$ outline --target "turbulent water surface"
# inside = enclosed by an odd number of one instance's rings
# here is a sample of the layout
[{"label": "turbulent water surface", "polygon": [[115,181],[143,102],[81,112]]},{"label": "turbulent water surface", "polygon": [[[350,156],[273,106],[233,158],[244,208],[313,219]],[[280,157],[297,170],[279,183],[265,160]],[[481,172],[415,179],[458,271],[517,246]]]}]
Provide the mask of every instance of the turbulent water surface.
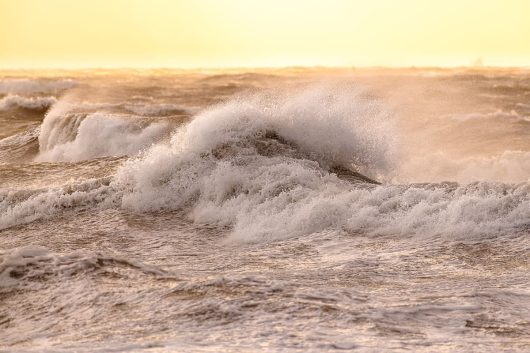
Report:
[{"label": "turbulent water surface", "polygon": [[530,350],[530,72],[513,70],[349,70],[286,69],[246,71],[154,71],[0,72],[0,349],[7,351],[201,351],[335,351],[493,352]]}]

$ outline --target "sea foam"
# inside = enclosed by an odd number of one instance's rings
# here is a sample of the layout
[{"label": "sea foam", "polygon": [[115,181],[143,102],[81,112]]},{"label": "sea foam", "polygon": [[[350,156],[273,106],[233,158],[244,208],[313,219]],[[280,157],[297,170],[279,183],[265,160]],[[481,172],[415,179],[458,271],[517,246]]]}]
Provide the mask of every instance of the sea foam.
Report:
[{"label": "sea foam", "polygon": [[47,109],[54,104],[58,100],[54,97],[27,97],[16,95],[8,95],[0,99],[0,111],[1,111],[13,108],[19,108],[31,110],[43,111]]},{"label": "sea foam", "polygon": [[39,153],[35,160],[40,161],[78,161],[107,156],[116,156],[133,155],[155,143],[168,133],[168,124],[164,122],[155,122],[139,119],[129,119],[126,115],[101,112],[88,113],[80,112],[75,112],[76,105],[67,102],[61,101],[48,112],[42,124],[39,136]]},{"label": "sea foam", "polygon": [[[232,226],[232,238],[242,241],[272,240],[330,230],[367,234],[435,236],[441,234],[458,237],[479,236],[524,230],[530,218],[529,184],[512,185],[499,183],[396,185],[379,186],[352,184],[341,179],[328,168],[336,163],[382,180],[392,175],[391,167],[395,162],[393,131],[388,115],[372,100],[359,99],[350,91],[339,93],[319,88],[264,105],[262,98],[232,101],[199,114],[192,122],[175,133],[170,144],[156,146],[140,159],[129,162],[118,173],[115,183],[126,190],[122,199],[122,207],[138,212],[183,208],[194,222]],[[280,154],[255,142],[266,138],[270,129],[282,139],[267,142]]]},{"label": "sea foam", "polygon": [[[69,209],[97,207],[117,207],[130,212],[180,211],[194,222],[230,228],[232,241],[254,242],[274,240],[332,231],[371,236],[406,236],[470,238],[507,235],[526,231],[530,225],[530,183],[510,184],[484,182],[459,185],[455,183],[390,184],[394,166],[398,165],[394,126],[390,116],[378,101],[357,90],[349,90],[318,87],[289,96],[253,96],[236,99],[205,110],[173,133],[171,141],[158,143],[139,156],[128,160],[108,182],[93,181],[21,195],[11,192],[3,195],[0,204],[0,228],[53,216]],[[108,123],[109,117],[96,115],[84,118],[77,126],[78,135],[69,146],[71,151],[81,148],[80,141],[93,142],[98,128],[111,129],[115,139],[124,128],[120,123]],[[362,178],[345,180],[335,171],[337,167],[353,172],[359,172],[382,181],[383,185],[368,183]],[[92,119],[95,124],[82,125]]]}]

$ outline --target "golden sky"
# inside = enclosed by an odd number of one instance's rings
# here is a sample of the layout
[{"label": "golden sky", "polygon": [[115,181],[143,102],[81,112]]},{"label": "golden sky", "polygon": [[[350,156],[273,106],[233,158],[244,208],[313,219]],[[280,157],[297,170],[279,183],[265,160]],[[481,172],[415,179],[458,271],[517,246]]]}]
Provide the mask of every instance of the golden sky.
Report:
[{"label": "golden sky", "polygon": [[160,0],[0,0],[0,68],[151,67],[236,67],[321,65],[326,66],[467,66],[480,57],[487,66],[530,66],[530,0]]}]

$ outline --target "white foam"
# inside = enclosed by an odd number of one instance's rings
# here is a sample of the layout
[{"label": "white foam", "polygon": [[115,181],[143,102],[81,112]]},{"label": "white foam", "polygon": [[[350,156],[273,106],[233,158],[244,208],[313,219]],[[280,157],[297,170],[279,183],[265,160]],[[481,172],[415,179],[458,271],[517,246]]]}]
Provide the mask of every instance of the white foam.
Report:
[{"label": "white foam", "polygon": [[[126,163],[108,185],[86,184],[51,190],[32,195],[7,194],[0,204],[0,224],[2,228],[57,214],[63,209],[75,209],[81,207],[117,207],[136,212],[167,210],[184,211],[194,222],[231,227],[231,239],[252,242],[287,238],[322,232],[334,231],[378,235],[469,238],[506,235],[527,231],[530,226],[530,183],[508,184],[485,182],[462,185],[452,184],[388,185],[350,184],[328,171],[328,167],[337,164],[354,167],[373,176],[391,176],[395,158],[392,125],[386,113],[374,102],[354,91],[317,88],[289,97],[258,96],[238,99],[205,111],[177,130],[169,143],[161,143],[149,149],[145,154]],[[108,137],[121,141],[120,131],[127,127],[107,115],[95,114],[81,121],[76,139],[58,146],[66,146],[59,158],[85,152],[101,132],[110,131]],[[272,130],[278,137],[266,133]],[[268,147],[260,151],[262,144]]]},{"label": "white foam", "polygon": [[[118,116],[100,113],[95,113],[85,116],[74,116],[66,126],[61,124],[51,128],[59,131],[52,131],[44,130],[44,125],[39,139],[40,151],[36,161],[80,161],[105,156],[116,156],[133,155],[157,141],[167,132],[168,126],[164,123],[152,123],[145,126],[141,123]],[[62,132],[67,134],[69,141],[62,138],[58,140],[52,140]]]},{"label": "white foam", "polygon": [[0,230],[16,225],[27,223],[44,218],[48,218],[69,210],[83,208],[87,208],[96,206],[103,204],[109,205],[113,203],[116,192],[112,187],[108,186],[108,181],[95,179],[76,182],[70,182],[63,187],[44,190],[22,190],[0,189]]},{"label": "white foam", "polygon": [[[154,122],[125,115],[99,112],[89,113],[84,112],[85,104],[64,99],[54,105],[46,115],[41,127],[39,138],[39,154],[36,158],[37,161],[77,161],[106,156],[115,156],[134,155],[158,141],[168,133],[169,125],[164,122]],[[89,111],[96,106],[90,104]]]},{"label": "white foam", "polygon": [[291,94],[273,96],[261,95],[236,99],[201,113],[184,129],[175,135],[173,145],[197,153],[207,152],[212,148],[221,144],[232,143],[244,138],[254,136],[267,130],[273,130],[280,136],[296,144],[299,148],[324,165],[340,164],[349,166],[372,177],[384,178],[391,170],[395,161],[396,135],[394,129],[394,123],[379,101],[363,97],[363,92],[352,86],[317,86]]},{"label": "white foam", "polygon": [[[232,238],[244,241],[256,241],[298,236],[329,230],[360,232],[364,234],[473,237],[504,234],[524,230],[530,219],[530,186],[526,183],[517,185],[485,183],[458,186],[433,184],[419,185],[355,186],[339,179],[322,167],[335,163],[352,164],[362,171],[369,170],[372,165],[379,175],[391,165],[390,126],[376,109],[361,106],[365,101],[338,97],[324,98],[336,92],[321,90],[325,97],[319,96],[315,90],[266,106],[261,99],[231,102],[198,115],[190,124],[176,132],[170,145],[160,145],[153,148],[141,159],[128,163],[119,173],[114,183],[125,190],[121,207],[141,212],[165,209],[185,209],[192,220],[202,223],[233,226]],[[289,153],[273,156],[260,155],[249,141],[260,138],[266,129],[272,129],[307,152],[313,161]],[[340,109],[344,104],[357,105],[362,107]]]},{"label": "white foam", "polygon": [[139,211],[152,211],[166,208],[187,210],[189,216],[194,222],[233,227],[232,238],[242,241],[264,241],[304,235],[328,230],[347,231],[369,235],[408,235],[456,237],[465,237],[500,235],[523,230],[530,225],[530,184],[514,185],[483,183],[459,186],[431,184],[414,186],[395,186],[359,187],[353,186],[320,169],[316,163],[280,157],[269,158],[261,157],[244,158],[240,155],[231,160],[214,161],[210,159],[194,162],[173,156],[158,148],[146,159],[123,170],[120,178],[126,179],[129,192],[124,195],[122,202],[123,207]]},{"label": "white foam", "polygon": [[54,104],[58,100],[54,97],[27,97],[16,95],[12,95],[10,94],[0,99],[0,111],[18,107],[19,108],[27,109],[32,110],[45,110]]},{"label": "white foam", "polygon": [[[47,113],[42,124],[39,139],[39,154],[35,160],[48,162],[63,161],[79,161],[99,157],[133,155],[156,142],[167,133],[168,125],[163,122],[153,122],[124,115],[98,112],[90,113],[84,112],[84,103],[76,103],[65,100],[61,100]],[[91,105],[89,110],[95,107]]]}]

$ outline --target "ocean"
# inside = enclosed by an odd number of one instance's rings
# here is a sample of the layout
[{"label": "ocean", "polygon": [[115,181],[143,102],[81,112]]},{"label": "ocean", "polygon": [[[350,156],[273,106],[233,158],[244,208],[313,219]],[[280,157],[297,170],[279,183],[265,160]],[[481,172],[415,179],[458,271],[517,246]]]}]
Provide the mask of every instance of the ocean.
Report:
[{"label": "ocean", "polygon": [[0,350],[8,352],[318,352],[342,350],[361,352],[530,352],[530,71],[519,69],[356,69],[288,68],[244,70],[146,70],[0,71]]}]

